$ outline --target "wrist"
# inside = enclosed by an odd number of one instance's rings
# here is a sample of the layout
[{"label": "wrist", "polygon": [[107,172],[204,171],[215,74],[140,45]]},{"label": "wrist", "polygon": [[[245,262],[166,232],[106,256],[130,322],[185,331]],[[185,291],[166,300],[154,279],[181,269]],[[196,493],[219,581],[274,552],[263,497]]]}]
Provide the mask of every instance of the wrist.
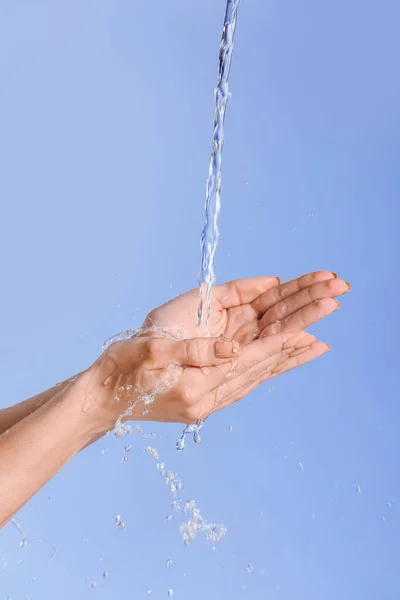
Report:
[{"label": "wrist", "polygon": [[78,445],[81,444],[81,449],[89,445],[107,433],[113,426],[112,420],[107,418],[106,412],[103,408],[103,404],[99,396],[91,368],[76,376],[58,396],[60,403],[69,407],[71,416],[71,424],[74,423],[74,429],[78,441]]}]

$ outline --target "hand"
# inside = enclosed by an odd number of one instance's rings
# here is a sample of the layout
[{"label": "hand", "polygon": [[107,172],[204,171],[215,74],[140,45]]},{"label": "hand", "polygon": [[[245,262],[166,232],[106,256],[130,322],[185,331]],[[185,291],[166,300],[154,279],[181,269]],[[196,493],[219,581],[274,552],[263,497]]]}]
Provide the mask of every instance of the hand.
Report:
[{"label": "hand", "polygon": [[82,375],[78,385],[84,386],[84,401],[82,411],[93,415],[97,421],[99,430],[104,432],[128,419],[170,422],[194,423],[199,419],[206,419],[211,413],[238,401],[262,382],[310,361],[329,350],[328,345],[315,341],[314,337],[302,330],[292,334],[280,334],[265,336],[241,348],[237,342],[219,338],[203,338],[178,341],[176,340],[138,337],[111,345],[88,371]]},{"label": "hand", "polygon": [[[233,281],[213,288],[212,297],[211,314],[208,327],[210,336],[216,337],[221,335],[239,341],[242,346],[261,336],[292,332],[305,329],[338,309],[341,305],[334,298],[350,291],[350,285],[329,271],[321,271],[305,275],[288,283],[281,284],[277,277],[263,277]],[[195,289],[152,311],[146,318],[143,325],[144,328],[155,326],[168,330],[178,332],[185,338],[199,337],[205,333],[197,324],[197,315],[199,303],[199,290]]]}]

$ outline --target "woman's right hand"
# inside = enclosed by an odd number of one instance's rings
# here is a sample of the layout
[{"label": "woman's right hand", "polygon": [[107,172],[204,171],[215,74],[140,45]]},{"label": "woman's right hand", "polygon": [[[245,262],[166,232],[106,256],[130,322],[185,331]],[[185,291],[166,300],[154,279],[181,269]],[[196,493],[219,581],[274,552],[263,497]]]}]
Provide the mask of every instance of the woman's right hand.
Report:
[{"label": "woman's right hand", "polygon": [[[279,278],[263,276],[249,279],[239,279],[213,287],[211,294],[211,314],[208,325],[209,334],[214,337],[221,335],[239,341],[242,346],[260,336],[292,332],[305,329],[336,311],[341,305],[335,298],[347,293],[351,288],[350,284],[339,278],[335,273],[328,271],[318,271],[281,284]],[[143,323],[143,328],[159,328],[172,332],[177,332],[185,338],[199,337],[204,335],[204,326],[199,327],[197,317],[200,297],[198,289],[194,289],[151,311]],[[149,332],[148,335],[157,336],[157,332]]]}]

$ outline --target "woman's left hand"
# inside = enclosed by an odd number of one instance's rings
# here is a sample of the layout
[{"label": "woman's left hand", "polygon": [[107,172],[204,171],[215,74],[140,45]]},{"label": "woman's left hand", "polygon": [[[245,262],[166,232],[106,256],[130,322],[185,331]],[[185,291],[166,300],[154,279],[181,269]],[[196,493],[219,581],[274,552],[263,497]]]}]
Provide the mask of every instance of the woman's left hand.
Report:
[{"label": "woman's left hand", "polygon": [[205,419],[214,411],[224,408],[241,399],[262,382],[309,362],[327,352],[330,347],[303,331],[287,334],[282,333],[261,338],[239,348],[238,342],[220,338],[196,338],[179,341],[160,338],[138,337],[111,345],[88,371],[81,376],[78,384],[85,385],[83,411],[96,416],[104,430],[112,429],[118,420],[145,420],[167,422],[195,423],[199,419]]}]

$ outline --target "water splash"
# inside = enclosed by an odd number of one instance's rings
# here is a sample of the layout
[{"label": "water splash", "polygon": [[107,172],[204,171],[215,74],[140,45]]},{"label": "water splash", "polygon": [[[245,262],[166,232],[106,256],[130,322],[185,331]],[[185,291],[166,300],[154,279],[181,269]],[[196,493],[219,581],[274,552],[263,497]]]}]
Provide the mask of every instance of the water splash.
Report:
[{"label": "water splash", "polygon": [[111,337],[104,342],[102,346],[102,352],[108,349],[108,347],[115,343],[128,340],[149,333],[155,333],[161,337],[169,339],[182,340],[183,336],[178,332],[168,330],[154,325],[150,327],[142,327],[135,329],[128,329]]},{"label": "water splash", "polygon": [[[138,396],[119,417],[115,422],[113,435],[116,439],[120,439],[124,435],[129,435],[131,432],[131,426],[123,423],[123,420],[127,418],[132,418],[134,408],[140,404],[144,406],[143,414],[148,414],[148,409],[154,402],[157,395],[173,387],[177,384],[183,369],[180,365],[170,364],[165,371],[163,379],[149,391],[147,391],[142,388],[135,388],[133,391],[138,394]],[[127,386],[125,390],[120,392],[121,396],[125,393],[132,392],[132,386]]]},{"label": "water splash", "polygon": [[209,522],[203,517],[194,500],[188,501],[183,498],[182,495],[184,489],[183,484],[176,474],[167,468],[164,462],[161,462],[158,451],[150,446],[143,448],[157,463],[157,468],[164,479],[166,484],[169,485],[171,492],[176,498],[172,504],[173,511],[179,513],[184,514],[189,516],[189,520],[185,523],[181,524],[180,529],[184,543],[187,547],[199,534],[205,535],[207,541],[214,545],[226,536],[227,530],[225,526]]},{"label": "water splash", "polygon": [[9,522],[17,529],[17,530],[22,536],[18,546],[22,549],[27,548],[29,544],[30,545],[26,535],[19,522],[14,518]]},{"label": "water splash", "polygon": [[204,312],[206,306],[206,328],[209,320],[211,310],[210,303],[212,287],[215,281],[214,262],[219,236],[219,229],[218,225],[221,203],[221,187],[222,153],[224,141],[224,127],[226,111],[229,95],[229,89],[228,84],[232,58],[237,18],[237,9],[240,0],[227,0],[226,10],[219,54],[219,64],[218,81],[215,93],[216,105],[214,119],[214,131],[211,155],[206,190],[205,215],[205,223],[201,238],[202,259],[199,276],[200,296],[200,302],[198,316],[199,325],[203,322]]},{"label": "water splash", "polygon": [[188,435],[192,435],[194,443],[198,444],[202,444],[202,440],[200,432],[205,422],[202,420],[198,420],[195,424],[191,425],[187,425],[184,429],[180,438],[176,444],[176,448],[179,452],[184,450],[186,443],[186,439]]}]

